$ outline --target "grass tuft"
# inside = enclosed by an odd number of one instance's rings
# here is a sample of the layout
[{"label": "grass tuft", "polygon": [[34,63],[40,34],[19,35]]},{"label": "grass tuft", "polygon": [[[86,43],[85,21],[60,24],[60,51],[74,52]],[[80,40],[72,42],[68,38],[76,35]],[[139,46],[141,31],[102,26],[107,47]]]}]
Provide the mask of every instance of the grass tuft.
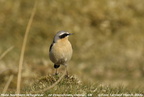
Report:
[{"label": "grass tuft", "polygon": [[[56,82],[60,77],[60,75],[56,76],[58,75],[50,75],[49,73],[49,75],[41,77],[42,78],[36,79],[38,80],[34,82],[30,88],[32,91],[37,91],[38,90],[45,89],[45,88],[50,86]],[[66,86],[73,85],[80,85],[80,81],[73,76],[69,76],[67,77],[65,76],[58,84],[57,86],[61,86],[62,85]]]}]

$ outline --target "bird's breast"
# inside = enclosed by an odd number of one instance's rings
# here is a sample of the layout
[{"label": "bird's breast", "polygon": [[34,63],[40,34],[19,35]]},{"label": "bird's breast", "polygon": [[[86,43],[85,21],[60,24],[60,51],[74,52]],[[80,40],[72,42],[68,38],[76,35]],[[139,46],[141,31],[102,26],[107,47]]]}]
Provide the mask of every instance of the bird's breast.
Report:
[{"label": "bird's breast", "polygon": [[50,52],[50,58],[52,61],[52,62],[56,63],[63,64],[67,63],[71,58],[72,54],[72,48],[71,44],[68,40],[62,39],[60,40],[59,40],[55,43],[54,43],[52,48]]}]

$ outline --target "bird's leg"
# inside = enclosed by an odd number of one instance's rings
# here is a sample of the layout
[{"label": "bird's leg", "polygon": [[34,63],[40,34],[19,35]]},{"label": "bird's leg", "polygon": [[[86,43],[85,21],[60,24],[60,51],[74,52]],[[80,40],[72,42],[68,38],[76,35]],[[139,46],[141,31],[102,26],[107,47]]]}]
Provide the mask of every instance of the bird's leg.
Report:
[{"label": "bird's leg", "polygon": [[55,75],[58,75],[58,72],[56,67]]},{"label": "bird's leg", "polygon": [[67,65],[65,65],[66,73],[66,77],[68,77],[68,70]]},{"label": "bird's leg", "polygon": [[56,75],[58,75],[58,71],[57,70],[60,66],[61,65],[54,64],[54,68],[56,69],[55,74]]}]

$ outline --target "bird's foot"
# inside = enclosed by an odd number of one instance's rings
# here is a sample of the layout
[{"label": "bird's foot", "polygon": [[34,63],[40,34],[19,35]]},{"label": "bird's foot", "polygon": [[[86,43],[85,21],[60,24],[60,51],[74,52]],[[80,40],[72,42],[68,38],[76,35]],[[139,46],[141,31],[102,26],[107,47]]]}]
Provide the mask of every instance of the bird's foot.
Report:
[{"label": "bird's foot", "polygon": [[58,75],[57,71],[54,75]]},{"label": "bird's foot", "polygon": [[69,78],[69,75],[67,74],[66,73],[65,78]]}]

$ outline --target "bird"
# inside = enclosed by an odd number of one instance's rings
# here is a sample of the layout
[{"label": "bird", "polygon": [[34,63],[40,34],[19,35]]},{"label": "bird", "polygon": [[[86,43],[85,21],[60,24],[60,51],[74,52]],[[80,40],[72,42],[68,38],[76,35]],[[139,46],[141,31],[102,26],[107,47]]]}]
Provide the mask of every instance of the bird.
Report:
[{"label": "bird", "polygon": [[61,66],[59,65],[64,65],[66,70],[66,74],[68,77],[68,72],[67,67],[68,63],[70,60],[72,56],[73,51],[72,46],[69,40],[68,39],[69,36],[73,34],[66,31],[58,31],[60,32],[56,32],[58,33],[54,36],[52,44],[50,46],[49,51],[49,55],[50,59],[54,64],[55,71],[55,75],[58,75],[58,71],[56,70]]}]

